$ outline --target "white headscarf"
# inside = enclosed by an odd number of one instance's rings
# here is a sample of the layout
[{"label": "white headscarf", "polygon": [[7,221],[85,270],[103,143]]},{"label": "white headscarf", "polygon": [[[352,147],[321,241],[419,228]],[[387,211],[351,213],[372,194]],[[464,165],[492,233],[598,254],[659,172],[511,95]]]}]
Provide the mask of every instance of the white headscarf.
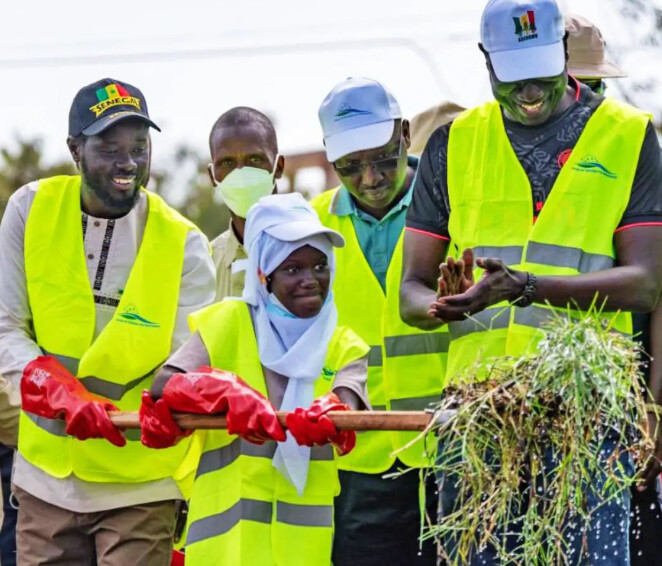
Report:
[{"label": "white headscarf", "polygon": [[[268,293],[266,278],[296,250],[307,245],[319,250],[327,256],[331,278],[329,288],[332,286],[335,270],[333,247],[343,240],[338,234],[322,226],[317,216],[301,195],[276,195],[265,197],[249,211],[245,242],[248,258],[245,283],[242,299],[251,306],[261,364],[289,379],[280,410],[291,411],[298,407],[308,407],[314,399],[314,384],[321,374],[329,343],[337,324],[337,310],[330,290],[321,311],[311,318],[300,318],[287,311],[273,294]],[[301,495],[305,487],[310,457],[310,448],[298,445],[288,431],[286,441],[278,445],[273,461],[274,466],[290,481]]]}]

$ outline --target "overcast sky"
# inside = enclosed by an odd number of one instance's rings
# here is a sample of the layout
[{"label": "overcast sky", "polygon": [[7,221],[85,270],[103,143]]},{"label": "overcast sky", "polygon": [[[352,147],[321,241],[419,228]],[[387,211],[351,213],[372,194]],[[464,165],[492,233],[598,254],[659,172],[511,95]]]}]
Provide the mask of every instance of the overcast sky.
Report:
[{"label": "overcast sky", "polygon": [[[135,84],[144,91],[152,117],[164,131],[154,136],[154,166],[164,166],[175,147],[182,142],[204,152],[209,129],[218,115],[234,105],[252,105],[270,115],[275,121],[283,153],[322,147],[316,112],[320,102],[334,84],[353,74],[379,79],[392,90],[407,117],[445,99],[471,106],[490,97],[482,56],[476,48],[483,0],[338,0],[323,2],[306,0],[256,1],[210,0],[113,2],[88,0],[24,0],[20,2],[3,2],[2,27],[0,38],[0,146],[9,146],[14,138],[43,138],[47,160],[66,158],[67,113],[74,94],[83,85],[107,76]],[[586,15],[601,26],[616,55],[634,76],[650,76],[653,61],[660,77],[660,48],[633,53],[625,48],[653,22],[649,17],[635,24],[623,20],[617,9],[623,0],[561,0],[562,7]]]}]

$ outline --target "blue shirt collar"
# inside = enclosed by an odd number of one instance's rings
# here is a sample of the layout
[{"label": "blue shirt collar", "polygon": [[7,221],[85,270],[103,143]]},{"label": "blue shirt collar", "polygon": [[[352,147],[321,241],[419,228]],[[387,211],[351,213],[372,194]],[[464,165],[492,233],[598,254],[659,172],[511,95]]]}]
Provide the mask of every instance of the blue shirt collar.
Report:
[{"label": "blue shirt collar", "polygon": [[[375,222],[382,222],[410,205],[413,193],[413,182],[409,189],[400,200],[381,220],[377,220],[369,214],[359,209],[356,205],[349,191],[342,185],[340,186],[337,194],[331,207],[331,212],[338,216],[346,216],[351,215],[363,219],[370,219]],[[408,156],[408,165],[416,169],[418,165],[418,158],[414,156]]]}]

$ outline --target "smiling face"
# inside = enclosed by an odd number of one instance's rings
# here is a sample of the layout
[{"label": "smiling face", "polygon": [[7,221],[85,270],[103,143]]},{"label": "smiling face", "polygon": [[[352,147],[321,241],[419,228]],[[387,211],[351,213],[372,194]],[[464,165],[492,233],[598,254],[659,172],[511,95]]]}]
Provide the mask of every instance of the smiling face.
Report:
[{"label": "smiling face", "polygon": [[493,95],[503,109],[508,118],[527,126],[536,126],[544,123],[561,109],[561,103],[568,85],[568,76],[566,72],[554,77],[539,78],[509,83],[499,81],[492,67],[488,64]]},{"label": "smiling face", "polygon": [[317,315],[321,310],[328,295],[330,282],[330,273],[327,256],[316,248],[306,245],[296,250],[269,275],[269,289],[289,312],[300,318],[307,318]]},{"label": "smiling face", "polygon": [[81,194],[83,209],[93,216],[113,218],[123,216],[132,209],[139,196],[140,187],[145,186],[149,178],[150,152],[149,126],[141,120],[126,119],[98,135],[81,139],[69,138],[68,143],[72,156],[79,167],[82,175]]},{"label": "smiling face", "polygon": [[334,168],[342,183],[352,195],[360,208],[377,217],[383,216],[397,200],[404,187],[407,170],[407,150],[410,142],[408,121],[396,121],[392,138],[383,146],[373,149],[355,152],[342,157],[333,163]]}]

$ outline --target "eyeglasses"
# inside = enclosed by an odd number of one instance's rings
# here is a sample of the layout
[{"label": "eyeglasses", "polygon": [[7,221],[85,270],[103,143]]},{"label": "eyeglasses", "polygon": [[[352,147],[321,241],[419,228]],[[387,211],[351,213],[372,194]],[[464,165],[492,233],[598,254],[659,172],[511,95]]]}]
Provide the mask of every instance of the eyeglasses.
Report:
[{"label": "eyeglasses", "polygon": [[364,161],[343,166],[339,166],[334,161],[333,166],[337,174],[342,177],[348,177],[362,175],[366,168],[370,166],[374,168],[375,172],[380,173],[389,172],[397,168],[398,163],[402,156],[402,139],[401,137],[397,152],[392,155],[386,157],[378,160]]},{"label": "eyeglasses", "polygon": [[605,82],[601,79],[586,79],[580,81],[591,89],[594,93],[599,95],[603,94],[606,90],[607,86]]}]

